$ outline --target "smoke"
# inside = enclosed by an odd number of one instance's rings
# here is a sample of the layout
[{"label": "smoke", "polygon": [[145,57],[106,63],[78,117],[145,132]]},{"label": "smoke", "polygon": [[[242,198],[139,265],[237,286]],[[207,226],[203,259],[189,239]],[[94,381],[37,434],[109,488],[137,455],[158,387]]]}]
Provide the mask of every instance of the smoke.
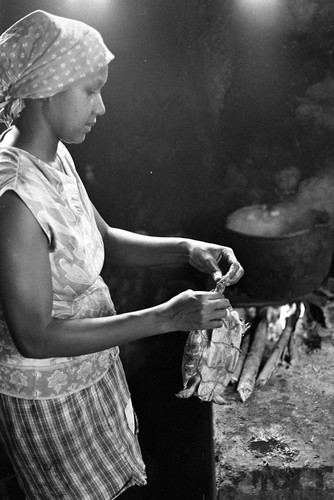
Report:
[{"label": "smoke", "polygon": [[299,185],[296,201],[297,209],[302,212],[315,211],[326,212],[329,217],[329,222],[334,223],[334,173],[326,171],[321,174],[307,179],[301,182]]}]

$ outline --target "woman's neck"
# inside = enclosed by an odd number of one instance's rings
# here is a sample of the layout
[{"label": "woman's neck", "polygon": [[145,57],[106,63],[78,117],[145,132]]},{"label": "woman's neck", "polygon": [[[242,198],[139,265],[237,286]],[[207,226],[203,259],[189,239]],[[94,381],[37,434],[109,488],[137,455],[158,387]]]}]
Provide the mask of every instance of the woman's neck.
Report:
[{"label": "woman's neck", "polygon": [[38,104],[36,101],[33,106],[29,106],[23,110],[22,114],[15,125],[5,134],[1,145],[16,147],[26,151],[32,154],[46,163],[54,162],[56,158],[59,140],[54,135],[50,133],[50,130],[46,123],[41,119],[41,116],[38,112]]},{"label": "woman's neck", "polygon": [[33,134],[26,134],[16,127],[12,127],[14,128],[6,134],[4,138],[3,145],[11,146],[19,148],[26,151],[47,163],[54,162],[56,158],[57,150],[59,141],[48,141],[46,136],[45,138],[40,132],[37,136]]}]

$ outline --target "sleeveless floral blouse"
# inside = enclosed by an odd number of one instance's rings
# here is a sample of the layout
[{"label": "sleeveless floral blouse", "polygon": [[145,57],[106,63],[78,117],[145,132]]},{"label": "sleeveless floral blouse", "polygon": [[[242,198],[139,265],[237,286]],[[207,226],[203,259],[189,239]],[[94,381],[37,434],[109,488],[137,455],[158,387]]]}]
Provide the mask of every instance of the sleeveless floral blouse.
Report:
[{"label": "sleeveless floral blouse", "polygon": [[[77,173],[72,159],[64,144],[59,143],[57,154],[63,166],[64,172],[50,166],[29,153],[14,147],[0,147],[0,195],[9,190],[14,191],[24,202],[35,217],[48,238],[53,290],[53,304],[52,317],[60,319],[74,319],[106,316],[115,314],[115,310],[107,287],[100,275],[104,260],[104,251],[103,242],[96,224],[92,206],[85,189]],[[97,353],[75,357],[39,359],[28,359],[20,355],[13,342],[6,323],[1,314],[0,321],[0,393],[15,397],[33,399],[44,399],[55,398],[76,392],[93,384],[105,374],[112,359],[118,357],[119,351],[117,347]]]}]

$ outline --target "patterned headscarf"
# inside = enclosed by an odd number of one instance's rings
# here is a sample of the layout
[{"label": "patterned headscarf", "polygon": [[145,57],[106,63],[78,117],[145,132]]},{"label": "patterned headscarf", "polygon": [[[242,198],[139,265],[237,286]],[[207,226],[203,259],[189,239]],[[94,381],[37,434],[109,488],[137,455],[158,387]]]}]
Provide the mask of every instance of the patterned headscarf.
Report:
[{"label": "patterned headscarf", "polygon": [[109,63],[114,57],[105,45],[99,32],[82,22],[50,14],[41,10],[36,10],[18,21],[4,32],[0,37],[0,122],[4,122],[8,127],[19,115],[24,107],[24,99],[33,99],[50,97],[69,88],[83,78],[94,73],[100,68]]}]

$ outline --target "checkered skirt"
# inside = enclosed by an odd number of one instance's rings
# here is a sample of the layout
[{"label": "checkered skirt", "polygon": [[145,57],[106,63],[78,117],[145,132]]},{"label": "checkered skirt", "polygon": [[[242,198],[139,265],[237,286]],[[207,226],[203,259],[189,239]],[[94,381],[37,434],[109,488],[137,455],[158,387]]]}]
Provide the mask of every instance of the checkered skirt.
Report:
[{"label": "checkered skirt", "polygon": [[121,361],[117,357],[104,377],[95,384],[74,394],[54,399],[40,400],[23,399],[0,395],[0,437],[10,458],[22,489],[29,500],[111,500],[120,495],[126,488],[136,484],[141,485],[146,483],[145,469],[137,438],[137,432],[131,430],[126,415],[130,397]]}]

